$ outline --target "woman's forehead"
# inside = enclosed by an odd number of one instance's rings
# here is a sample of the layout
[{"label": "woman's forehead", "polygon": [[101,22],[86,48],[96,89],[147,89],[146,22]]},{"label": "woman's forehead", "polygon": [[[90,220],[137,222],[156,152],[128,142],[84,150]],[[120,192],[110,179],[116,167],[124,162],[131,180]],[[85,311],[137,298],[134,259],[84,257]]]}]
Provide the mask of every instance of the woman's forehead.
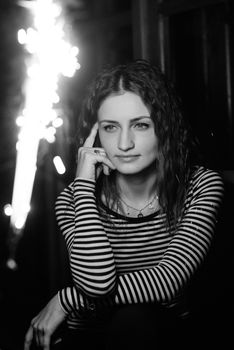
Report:
[{"label": "woman's forehead", "polygon": [[134,93],[130,92],[125,92],[122,94],[114,94],[110,95],[102,102],[98,111],[98,117],[101,118],[113,117],[118,118],[118,116],[129,116],[133,117],[140,116],[150,116],[150,112],[149,109],[143,101],[140,96]]}]

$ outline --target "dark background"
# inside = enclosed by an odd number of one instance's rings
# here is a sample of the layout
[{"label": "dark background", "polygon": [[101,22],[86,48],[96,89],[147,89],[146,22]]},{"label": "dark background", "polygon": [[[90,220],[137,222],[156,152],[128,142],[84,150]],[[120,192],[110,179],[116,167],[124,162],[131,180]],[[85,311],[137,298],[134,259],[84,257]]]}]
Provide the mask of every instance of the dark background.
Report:
[{"label": "dark background", "polygon": [[[6,263],[13,245],[9,225],[9,218],[2,213],[4,205],[11,202],[13,186],[16,156],[15,146],[18,130],[14,121],[24,103],[22,87],[25,75],[25,51],[17,42],[17,31],[22,27],[26,29],[30,24],[31,19],[28,11],[15,0],[0,0],[0,178],[1,182],[0,211],[0,350],[17,350],[22,349],[23,338],[30,321],[52,296],[69,281],[69,276],[66,251],[63,240],[55,222],[54,203],[58,193],[74,178],[76,147],[76,124],[80,107],[87,85],[92,77],[104,64],[129,61],[134,58],[144,58],[149,59],[160,67],[174,83],[183,101],[185,113],[199,139],[205,158],[207,166],[222,171],[225,183],[225,198],[216,232],[214,243],[205,266],[194,278],[191,298],[197,322],[207,320],[214,331],[224,328],[224,338],[228,335],[227,319],[233,311],[233,219],[234,154],[233,149],[233,102],[234,70],[233,43],[233,1],[192,0],[188,1],[178,0],[171,1],[143,0],[63,0],[64,13],[70,26],[70,40],[80,48],[79,61],[81,68],[72,79],[62,78],[60,84],[60,95],[64,112],[64,125],[59,130],[54,145],[41,140],[38,156],[38,165],[32,197],[32,209],[28,217],[25,229],[16,246],[17,271],[7,268]],[[61,155],[67,168],[66,174],[58,176],[51,161],[56,153]]]}]

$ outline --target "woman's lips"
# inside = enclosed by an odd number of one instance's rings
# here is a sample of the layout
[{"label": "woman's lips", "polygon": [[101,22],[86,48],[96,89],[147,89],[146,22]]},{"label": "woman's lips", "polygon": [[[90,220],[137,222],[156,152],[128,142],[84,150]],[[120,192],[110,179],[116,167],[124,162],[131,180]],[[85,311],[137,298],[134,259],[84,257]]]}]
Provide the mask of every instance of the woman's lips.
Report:
[{"label": "woman's lips", "polygon": [[141,156],[139,155],[117,155],[116,158],[118,158],[119,161],[129,163],[127,162],[131,162],[136,160]]}]

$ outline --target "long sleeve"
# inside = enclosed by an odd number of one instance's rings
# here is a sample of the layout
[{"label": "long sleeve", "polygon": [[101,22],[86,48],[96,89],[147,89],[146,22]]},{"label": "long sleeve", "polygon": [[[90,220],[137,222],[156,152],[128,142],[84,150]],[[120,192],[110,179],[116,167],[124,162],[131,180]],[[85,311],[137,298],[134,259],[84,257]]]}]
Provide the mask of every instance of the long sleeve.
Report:
[{"label": "long sleeve", "polygon": [[[223,197],[223,182],[219,174],[215,172],[207,170],[197,174],[193,180],[193,184],[188,192],[183,215],[174,235],[160,262],[155,267],[135,271],[119,275],[117,281],[117,287],[114,293],[109,297],[105,299],[116,304],[137,303],[152,302],[166,303],[172,301],[183,289],[204,260],[211,244],[215,229],[218,213]],[[78,307],[77,306],[74,298],[74,308]]]},{"label": "long sleeve", "polygon": [[58,291],[58,298],[60,305],[64,312],[67,315],[74,311],[78,312],[85,308],[85,301],[82,295],[77,290],[74,286],[70,287],[67,287]]},{"label": "long sleeve", "polygon": [[197,178],[186,205],[184,214],[170,243],[164,254],[162,259],[158,265],[150,269],[142,270],[133,272],[119,276],[117,292],[115,296],[115,301],[117,304],[145,302],[152,302],[167,303],[172,301],[183,289],[205,259],[210,247],[215,229],[217,219],[219,210],[223,196],[223,181],[218,173],[211,171],[206,171],[202,176]]},{"label": "long sleeve", "polygon": [[78,178],[74,182],[70,187],[63,192],[56,202],[56,213],[59,226],[65,238],[68,249],[70,261],[70,266],[74,282],[78,289],[88,296],[98,297],[109,294],[115,288],[116,276],[114,258],[112,248],[106,234],[101,222],[99,213],[97,209],[95,198],[95,182],[90,180],[85,180]]}]

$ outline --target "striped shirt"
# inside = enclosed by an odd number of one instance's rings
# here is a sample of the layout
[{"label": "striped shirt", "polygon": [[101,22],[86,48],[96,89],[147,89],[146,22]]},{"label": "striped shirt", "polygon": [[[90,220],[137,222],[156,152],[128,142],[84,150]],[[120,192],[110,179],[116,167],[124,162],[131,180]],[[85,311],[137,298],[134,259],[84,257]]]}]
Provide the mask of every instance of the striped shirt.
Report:
[{"label": "striped shirt", "polygon": [[203,262],[209,250],[215,229],[219,208],[221,204],[223,195],[223,181],[218,172],[200,167],[195,167],[191,173],[182,215],[174,232],[169,232],[165,223],[166,215],[162,210],[141,218],[126,217],[119,214],[102,205],[102,210],[97,207],[95,193],[95,182],[91,180],[76,178],[58,197],[55,208],[58,225],[65,239],[69,255],[70,264],[74,285],[60,290],[58,295],[61,306],[68,315],[68,324],[70,328],[88,328],[89,320],[85,317],[86,311],[103,306],[144,303],[157,303],[169,307],[177,306],[183,295],[186,287],[191,278]]}]

